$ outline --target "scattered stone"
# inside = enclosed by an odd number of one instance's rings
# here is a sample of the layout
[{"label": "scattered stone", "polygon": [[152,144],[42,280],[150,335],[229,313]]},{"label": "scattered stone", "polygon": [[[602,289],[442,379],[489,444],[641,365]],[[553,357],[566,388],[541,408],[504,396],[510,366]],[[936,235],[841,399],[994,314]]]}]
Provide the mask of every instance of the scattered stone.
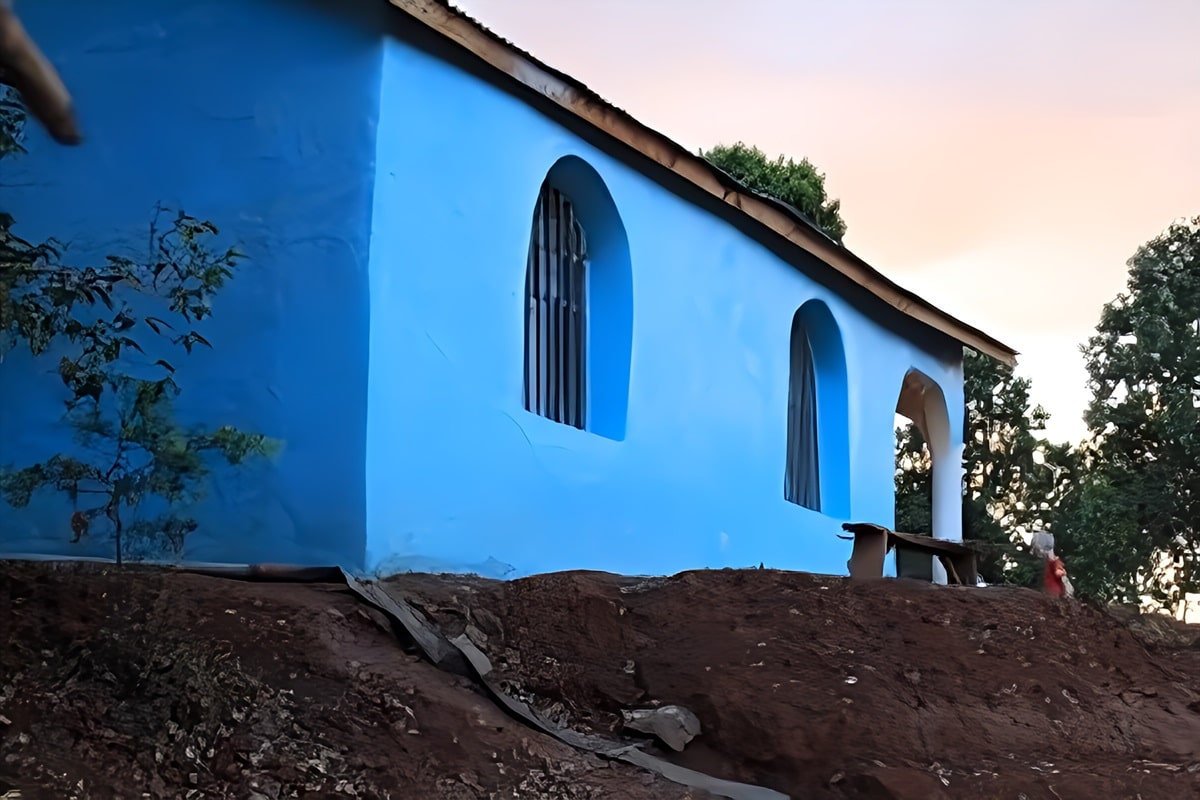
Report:
[{"label": "scattered stone", "polygon": [[489,636],[473,624],[468,623],[465,628],[465,633],[471,642],[481,649],[486,648]]},{"label": "scattered stone", "polygon": [[623,710],[624,727],[640,732],[653,735],[677,752],[681,752],[689,742],[701,733],[701,724],[696,715],[687,709],[676,705],[668,705],[651,709]]}]

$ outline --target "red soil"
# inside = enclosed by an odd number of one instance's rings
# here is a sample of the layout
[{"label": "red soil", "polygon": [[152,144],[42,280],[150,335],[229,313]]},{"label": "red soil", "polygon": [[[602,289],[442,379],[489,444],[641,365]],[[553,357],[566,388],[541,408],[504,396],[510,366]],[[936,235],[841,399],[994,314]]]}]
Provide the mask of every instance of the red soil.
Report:
[{"label": "red soil", "polygon": [[[718,777],[766,786],[798,798],[1136,798],[1200,795],[1200,632],[1159,618],[1119,619],[1107,611],[1025,590],[933,587],[905,581],[852,582],[824,576],[756,570],[695,572],[644,581],[593,573],[559,573],[508,583],[449,576],[406,575],[387,582],[452,636],[465,631],[487,654],[512,693],[530,701],[549,718],[582,730],[632,736],[620,729],[621,709],[678,703],[698,715],[704,731],[679,754],[647,744],[647,750]],[[0,577],[0,793],[16,788],[23,798],[290,798],[710,798],[639,769],[573,749],[501,712],[476,683],[426,663],[383,615],[340,585],[253,583],[156,570],[5,563]]]}]

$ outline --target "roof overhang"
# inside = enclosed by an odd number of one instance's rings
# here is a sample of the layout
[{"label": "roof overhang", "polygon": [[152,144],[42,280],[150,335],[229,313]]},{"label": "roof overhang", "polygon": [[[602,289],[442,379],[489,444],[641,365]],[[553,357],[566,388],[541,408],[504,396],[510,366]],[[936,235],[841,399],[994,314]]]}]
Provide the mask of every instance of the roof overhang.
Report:
[{"label": "roof overhang", "polygon": [[831,238],[792,207],[755,193],[701,157],[610,104],[580,82],[547,65],[491,31],[472,18],[442,0],[388,0],[392,4],[443,37],[459,45],[490,66],[541,95],[571,115],[647,157],[705,193],[730,206],[830,267],[905,315],[1011,367],[1016,365],[1017,351],[971,325],[965,323],[895,283]]}]

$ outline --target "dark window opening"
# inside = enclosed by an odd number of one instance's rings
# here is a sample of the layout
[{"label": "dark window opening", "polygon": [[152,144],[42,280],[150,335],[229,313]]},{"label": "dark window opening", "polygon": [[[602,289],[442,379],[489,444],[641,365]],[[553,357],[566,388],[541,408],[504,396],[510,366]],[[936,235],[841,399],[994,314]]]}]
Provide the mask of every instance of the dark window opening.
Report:
[{"label": "dark window opening", "polygon": [[527,266],[524,381],[525,409],[543,417],[581,429],[585,429],[587,409],[587,364],[586,239],[570,198],[546,183],[539,196],[534,216]]},{"label": "dark window opening", "polygon": [[806,329],[797,321],[792,330],[788,401],[787,452],[785,479],[785,500],[817,511],[821,511],[816,373],[812,346]]}]

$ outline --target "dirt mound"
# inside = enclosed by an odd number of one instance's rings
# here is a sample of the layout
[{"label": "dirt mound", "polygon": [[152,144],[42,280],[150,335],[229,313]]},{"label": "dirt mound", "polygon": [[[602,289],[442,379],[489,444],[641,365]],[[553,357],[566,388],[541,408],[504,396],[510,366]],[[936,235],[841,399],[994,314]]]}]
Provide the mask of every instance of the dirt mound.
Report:
[{"label": "dirt mound", "polygon": [[0,795],[15,787],[23,798],[348,798],[422,798],[671,799],[693,797],[680,787],[638,770],[584,756],[509,719],[465,679],[443,673],[400,647],[387,620],[363,605],[342,586],[262,584],[145,570],[107,571],[7,563],[0,572]]},{"label": "dirt mound", "polygon": [[591,573],[563,573],[507,583],[407,575],[391,582],[450,633],[465,631],[484,649],[514,690],[535,698],[544,713],[583,729],[617,730],[623,708],[678,704],[698,714],[704,732],[674,761],[730,779],[758,783],[800,797],[1126,797],[1200,793],[1200,661],[1194,638],[1160,636],[1154,653],[1122,622],[1096,608],[1019,589],[938,587],[907,581],[852,582],[838,578],[762,570],[726,570],[636,581]]},{"label": "dirt mound", "polygon": [[[695,572],[641,581],[593,573],[564,573],[505,583],[450,576],[407,575],[385,582],[389,592],[406,598],[451,636],[464,633],[487,654],[511,695],[530,701],[548,719],[588,732],[641,736],[622,727],[622,711],[676,704],[696,713],[703,732],[680,753],[647,742],[644,748],[685,767],[801,797],[1072,799],[1200,795],[1200,688],[1200,649],[1190,631],[1139,639],[1130,624],[1097,609],[1021,590],[932,587],[900,580],[858,583],[822,576],[756,570]],[[575,750],[501,712],[477,683],[427,664],[384,616],[339,584],[264,584],[166,572],[9,563],[0,572],[0,792],[19,788],[22,797],[393,798],[704,798],[709,796],[632,767]]]}]

